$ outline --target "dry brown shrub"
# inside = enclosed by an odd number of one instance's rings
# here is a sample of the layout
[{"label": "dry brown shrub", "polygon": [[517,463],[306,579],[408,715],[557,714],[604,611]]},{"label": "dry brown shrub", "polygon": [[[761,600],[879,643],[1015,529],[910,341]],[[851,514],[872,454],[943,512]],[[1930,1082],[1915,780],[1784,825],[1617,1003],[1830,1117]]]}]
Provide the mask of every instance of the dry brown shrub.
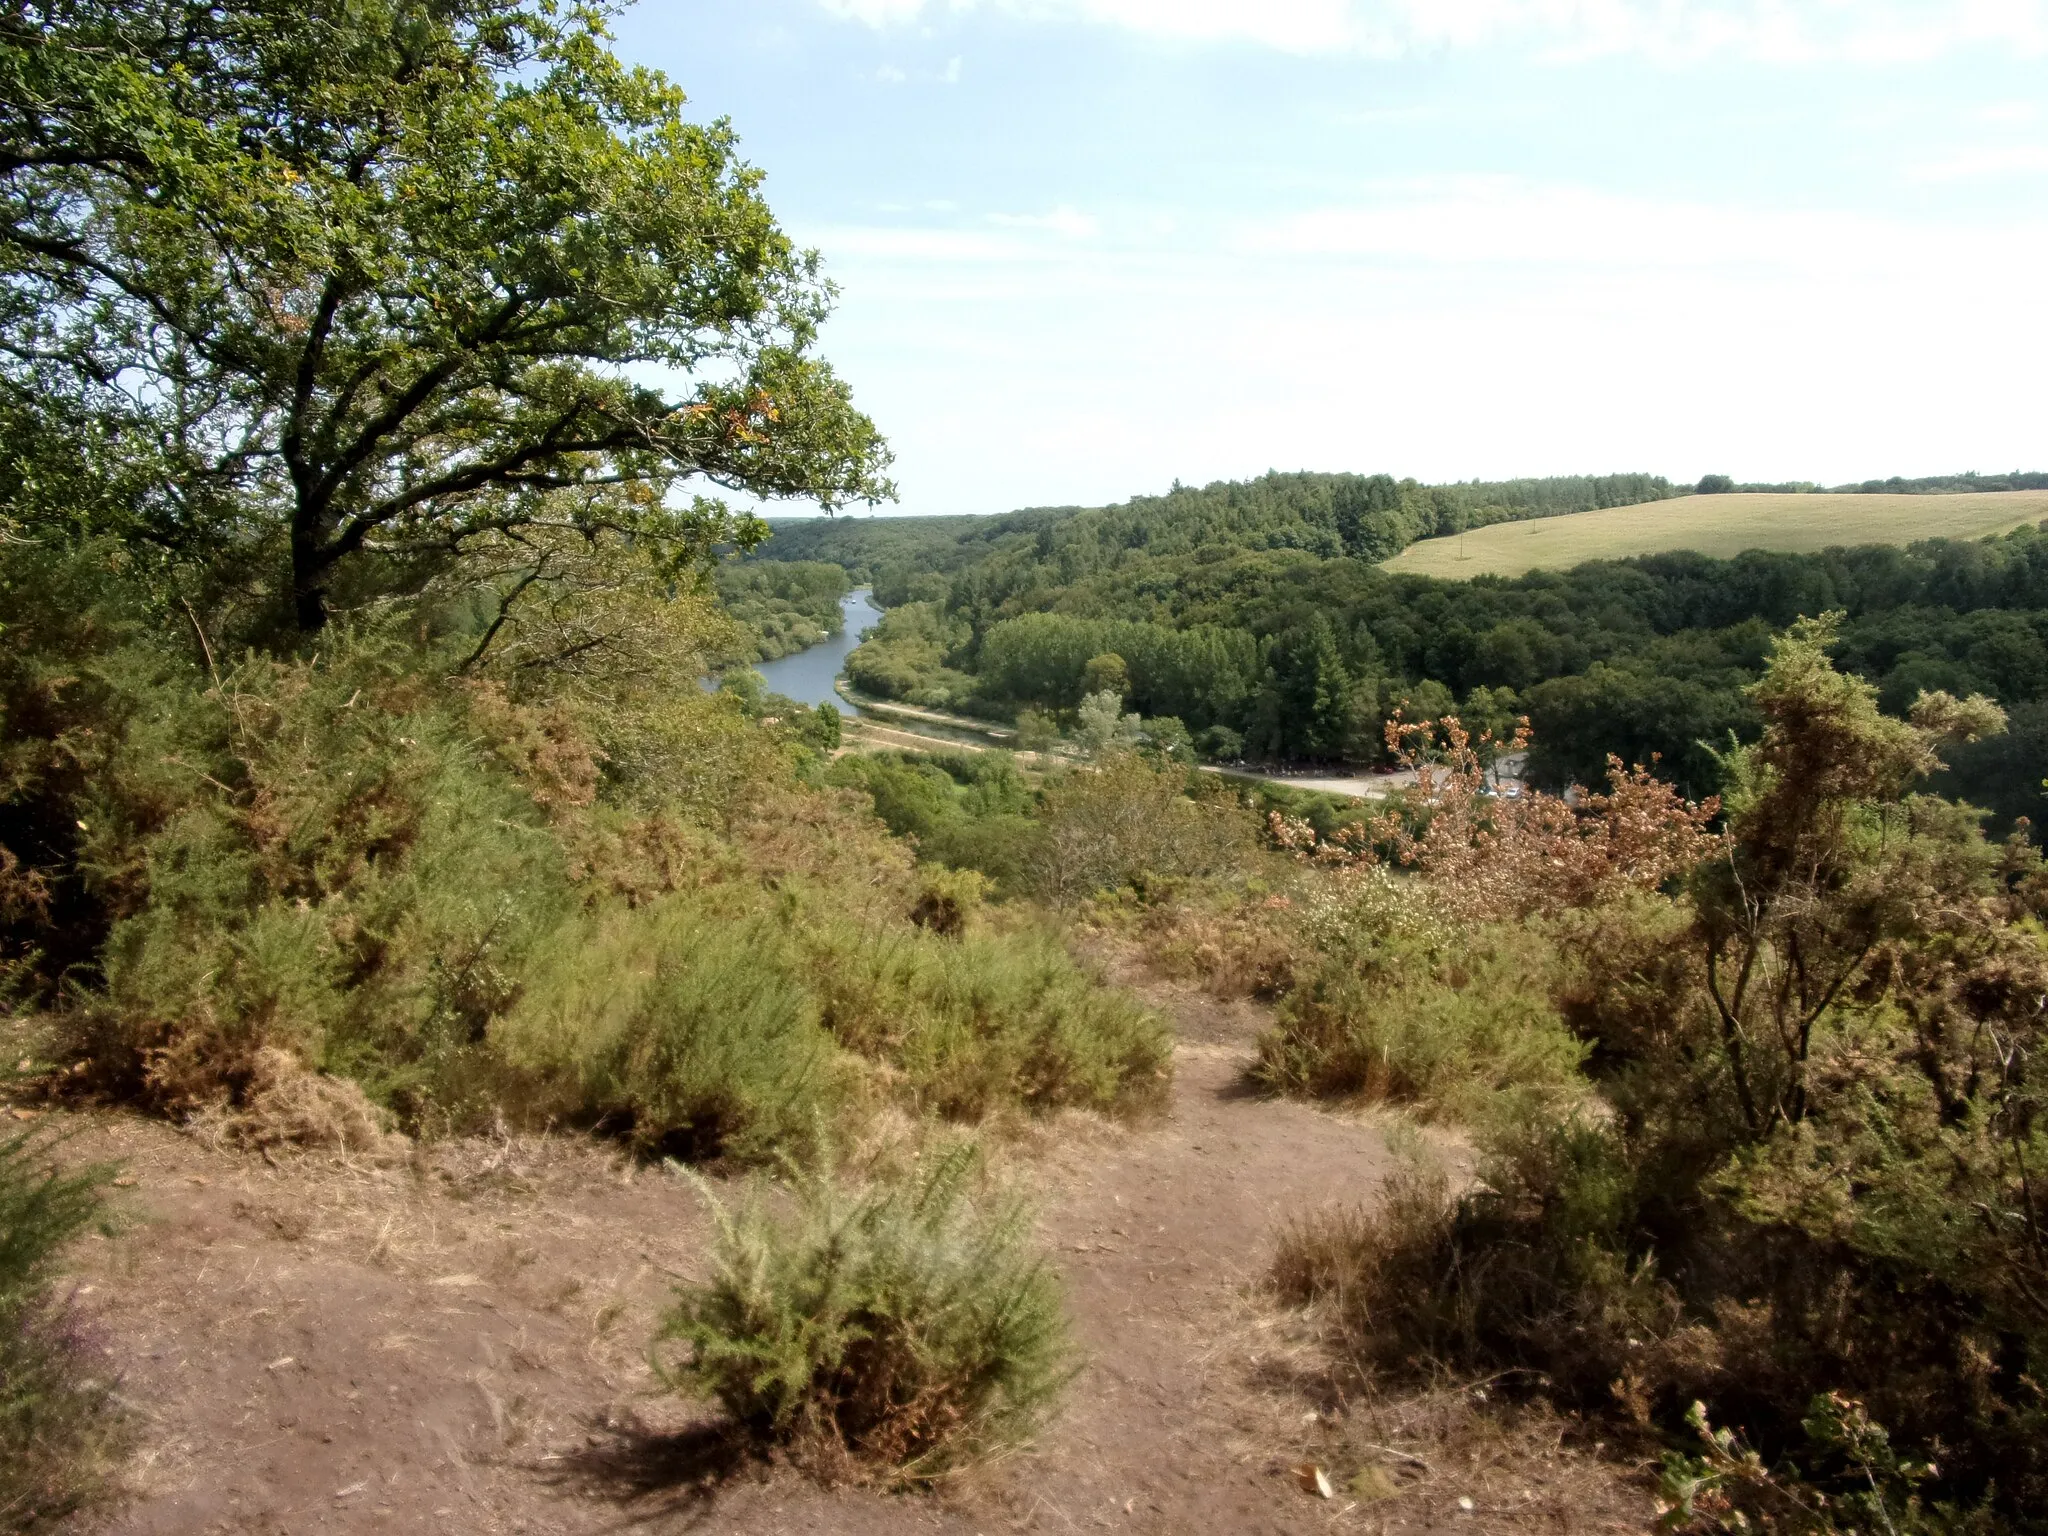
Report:
[{"label": "dry brown shrub", "polygon": [[50,895],[46,872],[35,869],[23,869],[17,857],[4,844],[0,844],[0,922],[10,926],[48,916]]},{"label": "dry brown shrub", "polygon": [[501,761],[516,774],[536,804],[554,818],[594,803],[599,785],[601,756],[568,708],[557,702],[539,706],[513,701],[498,683],[487,681],[468,684],[470,718]]},{"label": "dry brown shrub", "polygon": [[387,1130],[384,1116],[355,1082],[310,1071],[292,1053],[270,1045],[255,1051],[242,1092],[234,1101],[220,1096],[195,1108],[188,1121],[197,1132],[220,1143],[256,1149],[286,1146],[361,1153],[381,1152],[404,1140]]},{"label": "dry brown shrub", "polygon": [[1452,1288],[1442,1285],[1442,1259],[1451,1246],[1455,1209],[1447,1177],[1439,1170],[1412,1170],[1389,1179],[1376,1206],[1334,1207],[1296,1218],[1281,1230],[1268,1280],[1279,1299],[1291,1305],[1316,1307],[1349,1356],[1374,1364],[1393,1351],[1405,1368],[1428,1367],[1428,1346],[1443,1335],[1445,1319],[1431,1315],[1453,1299]]},{"label": "dry brown shrub", "polygon": [[[1332,839],[1319,839],[1308,823],[1272,813],[1268,829],[1275,843],[1306,861],[1338,865],[1385,860],[1423,873],[1458,916],[1474,922],[1524,917],[1532,913],[1593,906],[1635,891],[1653,891],[1702,864],[1725,845],[1709,828],[1720,807],[1718,798],[1692,803],[1642,765],[1630,767],[1610,755],[1608,792],[1494,794],[1487,789],[1484,751],[1496,744],[1471,735],[1454,715],[1435,721],[1406,722],[1397,714],[1385,727],[1389,752],[1418,778],[1403,804],[1362,824],[1347,825]],[[1525,751],[1529,735],[1525,721],[1511,741],[1498,744],[1502,752]]]},{"label": "dry brown shrub", "polygon": [[1289,904],[1285,897],[1264,897],[1214,911],[1175,905],[1156,907],[1147,912],[1140,936],[1147,960],[1163,974],[1197,981],[1216,998],[1226,1001],[1249,997],[1269,1000],[1285,994],[1294,985],[1302,958],[1299,939],[1287,919]]}]

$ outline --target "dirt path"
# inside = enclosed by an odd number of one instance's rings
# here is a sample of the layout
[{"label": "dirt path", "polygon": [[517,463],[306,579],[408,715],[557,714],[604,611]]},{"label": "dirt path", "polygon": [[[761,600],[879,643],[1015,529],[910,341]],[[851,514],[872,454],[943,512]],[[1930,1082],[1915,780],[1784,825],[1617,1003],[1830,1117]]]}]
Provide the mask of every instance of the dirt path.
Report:
[{"label": "dirt path", "polygon": [[158,1123],[109,1116],[82,1126],[75,1150],[123,1162],[133,1220],[126,1231],[86,1245],[83,1284],[143,1429],[129,1503],[80,1527],[126,1533],[551,1532],[702,1529],[736,1533],[1199,1531],[1409,1530],[1450,1523],[1465,1531],[1643,1529],[1646,1501],[1605,1470],[1591,1482],[1570,1456],[1521,1452],[1462,1479],[1434,1477],[1386,1501],[1312,1498],[1285,1469],[1303,1457],[1334,1462],[1343,1439],[1298,1326],[1262,1308],[1252,1287],[1280,1218],[1331,1199],[1369,1198],[1392,1159],[1371,1127],[1245,1093],[1241,1077],[1258,1014],[1154,984],[1143,989],[1181,1023],[1175,1096],[1164,1123],[1134,1133],[1082,1126],[1043,1159],[1043,1237],[1065,1276],[1087,1364],[1061,1417],[1032,1452],[933,1498],[824,1488],[797,1472],[729,1452],[708,1414],[657,1396],[642,1352],[672,1279],[699,1273],[710,1226],[700,1198],[683,1179],[626,1163],[580,1139],[521,1138],[448,1147],[400,1166],[261,1159],[216,1150]]}]

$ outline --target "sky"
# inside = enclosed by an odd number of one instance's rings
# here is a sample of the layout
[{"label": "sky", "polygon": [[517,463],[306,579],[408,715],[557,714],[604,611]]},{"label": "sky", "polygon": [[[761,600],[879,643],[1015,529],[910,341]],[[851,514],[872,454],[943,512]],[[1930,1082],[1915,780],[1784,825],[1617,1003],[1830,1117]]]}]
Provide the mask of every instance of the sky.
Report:
[{"label": "sky", "polygon": [[1095,504],[1279,468],[1392,473],[1428,481],[1622,471],[1832,483],[1895,475],[2048,468],[2048,0],[747,0],[644,0],[616,21],[619,52],[675,78],[701,118],[729,117],[779,219],[843,290],[821,346],[894,446],[899,513],[997,512],[1030,505]]}]

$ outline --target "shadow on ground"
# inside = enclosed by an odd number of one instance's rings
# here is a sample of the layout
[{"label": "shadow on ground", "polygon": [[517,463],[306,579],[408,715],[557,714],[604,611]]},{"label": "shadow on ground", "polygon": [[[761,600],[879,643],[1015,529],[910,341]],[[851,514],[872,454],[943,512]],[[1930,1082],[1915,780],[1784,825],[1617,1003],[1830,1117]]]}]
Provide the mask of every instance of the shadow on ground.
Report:
[{"label": "shadow on ground", "polygon": [[533,1464],[541,1483],[559,1493],[619,1508],[622,1517],[607,1528],[621,1530],[672,1520],[686,1530],[709,1520],[721,1492],[742,1479],[766,1480],[772,1465],[742,1428],[723,1421],[676,1431],[658,1430],[638,1423],[592,1418],[588,1448]]}]

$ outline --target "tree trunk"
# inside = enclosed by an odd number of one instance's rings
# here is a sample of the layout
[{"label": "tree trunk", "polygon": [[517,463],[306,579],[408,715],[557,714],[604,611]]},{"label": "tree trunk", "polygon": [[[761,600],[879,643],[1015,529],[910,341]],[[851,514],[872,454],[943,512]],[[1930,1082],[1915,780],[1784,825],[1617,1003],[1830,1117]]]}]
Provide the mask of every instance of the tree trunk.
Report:
[{"label": "tree trunk", "polygon": [[291,544],[293,620],[301,634],[311,635],[323,629],[328,620],[324,579],[327,567],[320,548],[317,517],[301,509],[294,519]]}]

